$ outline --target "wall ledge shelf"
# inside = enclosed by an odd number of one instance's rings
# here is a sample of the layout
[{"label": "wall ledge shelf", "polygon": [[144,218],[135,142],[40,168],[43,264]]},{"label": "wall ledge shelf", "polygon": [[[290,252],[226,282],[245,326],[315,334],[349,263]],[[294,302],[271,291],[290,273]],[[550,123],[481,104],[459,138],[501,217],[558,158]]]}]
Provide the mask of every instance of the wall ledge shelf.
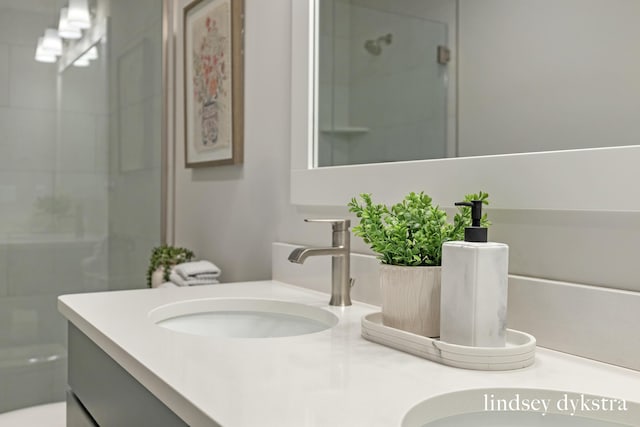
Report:
[{"label": "wall ledge shelf", "polygon": [[339,134],[354,135],[367,133],[371,130],[367,127],[353,126],[335,126],[337,127],[325,128],[320,128],[320,132],[330,134]]}]

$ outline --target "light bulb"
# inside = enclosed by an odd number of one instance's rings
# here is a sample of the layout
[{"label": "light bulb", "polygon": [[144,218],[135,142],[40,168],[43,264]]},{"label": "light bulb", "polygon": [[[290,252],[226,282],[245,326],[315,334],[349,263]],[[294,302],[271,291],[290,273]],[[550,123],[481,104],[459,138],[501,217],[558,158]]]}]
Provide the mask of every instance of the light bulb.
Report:
[{"label": "light bulb", "polygon": [[69,24],[68,17],[68,8],[61,8],[58,29],[58,33],[61,38],[68,39],[78,39],[82,37],[82,34],[80,29]]},{"label": "light bulb", "polygon": [[62,41],[58,34],[58,30],[49,28],[50,29],[46,29],[42,43],[42,48],[50,54],[58,56],[62,55]]},{"label": "light bulb", "polygon": [[67,16],[69,25],[78,29],[87,29],[91,27],[91,21],[89,9],[87,0],[69,0],[68,12]]},{"label": "light bulb", "polygon": [[57,59],[55,55],[43,49],[42,45],[43,43],[44,37],[40,37],[37,44],[35,56],[35,60],[39,62],[48,63],[54,63]]},{"label": "light bulb", "polygon": [[92,46],[83,56],[90,60],[93,60],[98,59],[98,52],[96,47],[94,46]]},{"label": "light bulb", "polygon": [[83,56],[77,59],[73,62],[73,66],[78,67],[88,67],[90,64],[90,60],[83,55]]}]

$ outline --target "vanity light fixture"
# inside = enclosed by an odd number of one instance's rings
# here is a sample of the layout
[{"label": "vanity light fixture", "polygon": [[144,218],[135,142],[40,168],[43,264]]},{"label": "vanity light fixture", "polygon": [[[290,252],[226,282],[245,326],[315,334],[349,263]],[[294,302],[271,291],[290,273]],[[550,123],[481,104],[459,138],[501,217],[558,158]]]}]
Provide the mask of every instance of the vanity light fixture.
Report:
[{"label": "vanity light fixture", "polygon": [[96,46],[92,46],[82,57],[86,57],[89,60],[93,60],[98,59],[98,52]]},{"label": "vanity light fixture", "polygon": [[55,55],[48,51],[43,48],[43,43],[44,37],[39,37],[37,44],[35,56],[35,60],[39,62],[48,63],[55,63],[57,59]]},{"label": "vanity light fixture", "polygon": [[77,27],[70,24],[68,19],[68,15],[69,9],[65,7],[61,9],[60,14],[58,29],[58,33],[61,38],[66,39],[79,39],[83,36],[81,30]]},{"label": "vanity light fixture", "polygon": [[69,25],[82,30],[89,29],[91,26],[91,19],[87,0],[69,0],[68,13],[67,17],[68,19]]},{"label": "vanity light fixture", "polygon": [[88,67],[90,64],[90,60],[85,56],[87,55],[83,55],[83,56],[77,59],[73,62],[73,66],[78,67]]},{"label": "vanity light fixture", "polygon": [[56,29],[49,28],[45,30],[45,31],[42,43],[42,49],[51,55],[60,56],[62,53],[62,41]]}]

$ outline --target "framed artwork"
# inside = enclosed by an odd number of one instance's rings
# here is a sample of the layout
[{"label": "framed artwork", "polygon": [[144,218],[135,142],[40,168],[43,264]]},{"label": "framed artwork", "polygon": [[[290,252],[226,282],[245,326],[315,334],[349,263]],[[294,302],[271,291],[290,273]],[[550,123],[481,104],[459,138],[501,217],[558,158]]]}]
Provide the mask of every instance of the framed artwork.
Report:
[{"label": "framed artwork", "polygon": [[186,167],[190,168],[243,163],[243,17],[244,11],[243,0],[193,0],[183,9],[184,77],[185,159]]}]

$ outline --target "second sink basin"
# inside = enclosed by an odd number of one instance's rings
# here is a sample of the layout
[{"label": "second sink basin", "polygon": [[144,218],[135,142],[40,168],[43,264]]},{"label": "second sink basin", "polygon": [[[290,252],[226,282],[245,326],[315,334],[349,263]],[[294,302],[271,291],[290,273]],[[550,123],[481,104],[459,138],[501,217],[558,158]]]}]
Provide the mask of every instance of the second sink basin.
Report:
[{"label": "second sink basin", "polygon": [[165,305],[152,310],[149,314],[150,319],[159,326],[175,331],[199,336],[234,338],[267,338],[297,336],[319,332],[335,326],[338,322],[338,318],[328,311],[319,308],[292,302],[261,299],[231,298],[212,298],[184,301]]},{"label": "second sink basin", "polygon": [[537,389],[485,389],[467,390],[440,395],[424,401],[413,407],[406,415],[401,427],[591,427],[627,427],[638,426],[637,421],[640,417],[640,404],[613,398],[553,390]]}]

